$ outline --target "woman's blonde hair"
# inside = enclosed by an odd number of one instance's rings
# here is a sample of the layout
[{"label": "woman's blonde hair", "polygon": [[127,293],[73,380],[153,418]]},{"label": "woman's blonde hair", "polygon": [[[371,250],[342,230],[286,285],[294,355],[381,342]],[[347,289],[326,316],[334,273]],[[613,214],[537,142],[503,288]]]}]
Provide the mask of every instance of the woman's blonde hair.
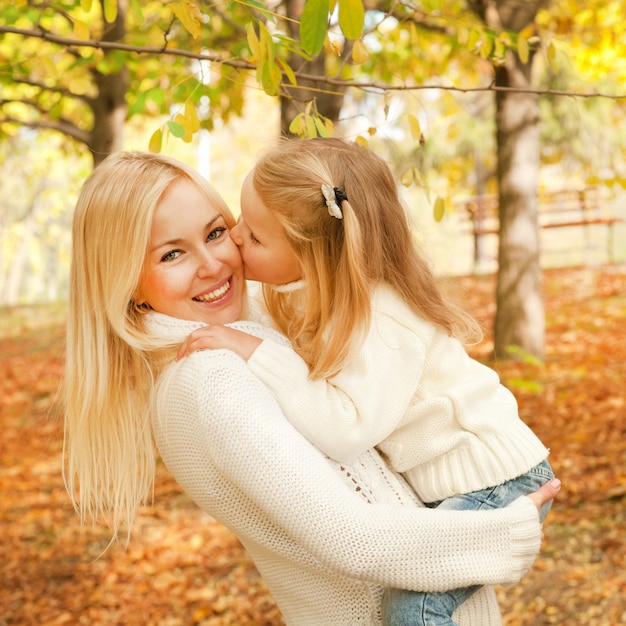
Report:
[{"label": "woman's blonde hair", "polygon": [[104,519],[112,526],[114,540],[124,523],[129,537],[136,509],[151,495],[155,471],[156,455],[150,422],[150,406],[156,379],[164,364],[175,352],[175,348],[166,341],[150,335],[144,323],[144,312],[133,301],[148,249],[153,216],[162,195],[175,180],[189,179],[204,191],[212,204],[224,217],[229,228],[234,225],[234,219],[224,201],[208,182],[185,163],[154,153],[122,152],[111,155],[94,170],[82,187],[74,213],[65,371],[63,390],[65,435],[64,446],[64,477],[71,499],[81,518]]},{"label": "woman's blonde hair", "polygon": [[[261,200],[276,216],[285,231],[287,240],[301,265],[305,285],[302,291],[286,292],[264,284],[264,295],[269,313],[310,367],[312,378],[326,378],[338,372],[346,361],[352,343],[367,327],[370,318],[372,289],[376,284],[385,283],[392,287],[416,314],[464,340],[479,333],[478,326],[467,314],[444,300],[429,266],[416,246],[394,177],[386,163],[368,148],[334,138],[287,139],[261,156],[253,171],[253,185]],[[329,215],[321,188],[322,184],[339,189],[349,198],[341,203],[343,220]]]}]

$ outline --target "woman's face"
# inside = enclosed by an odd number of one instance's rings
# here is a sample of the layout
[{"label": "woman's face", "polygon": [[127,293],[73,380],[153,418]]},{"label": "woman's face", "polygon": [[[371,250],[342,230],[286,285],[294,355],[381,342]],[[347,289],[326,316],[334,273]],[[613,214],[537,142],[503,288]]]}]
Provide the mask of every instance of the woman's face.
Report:
[{"label": "woman's face", "polygon": [[250,172],[244,181],[241,192],[241,214],[237,224],[231,231],[231,237],[238,246],[244,263],[245,275],[247,279],[278,285],[296,281],[302,277],[298,260],[287,242],[284,230],[276,217],[264,204],[257,193],[252,180],[253,172]]},{"label": "woman's face", "polygon": [[237,247],[231,239],[224,217],[199,188],[189,179],[181,178],[170,185],[163,195],[155,210],[148,249],[135,299],[138,304],[146,303],[155,311],[178,318],[212,324],[223,324],[238,320],[242,310],[244,294],[243,264]]}]

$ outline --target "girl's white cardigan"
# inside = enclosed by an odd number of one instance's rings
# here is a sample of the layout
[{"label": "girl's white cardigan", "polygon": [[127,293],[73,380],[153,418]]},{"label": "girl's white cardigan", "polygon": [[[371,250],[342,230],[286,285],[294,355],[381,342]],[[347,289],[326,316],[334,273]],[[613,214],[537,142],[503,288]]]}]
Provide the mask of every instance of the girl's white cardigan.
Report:
[{"label": "girl's white cardigan", "polygon": [[307,364],[289,347],[267,340],[259,346],[248,361],[248,366],[272,391],[288,419],[313,444],[332,458],[342,462],[350,462],[363,452],[375,446],[382,452],[393,469],[402,473],[424,502],[438,501],[456,495],[495,486],[525,473],[548,456],[548,450],[519,416],[516,398],[500,381],[496,372],[469,356],[460,342],[432,324],[415,315],[391,288],[380,285],[373,294],[371,323],[362,342],[353,348],[344,368],[330,380],[309,380]]},{"label": "girl's white cardigan", "polygon": [[[177,481],[202,509],[232,530],[248,550],[290,626],[380,625],[379,605],[383,586],[439,591],[471,584],[515,583],[531,565],[539,549],[541,532],[536,508],[528,498],[521,498],[504,510],[488,512],[453,512],[422,509],[400,477],[387,468],[375,451],[368,451],[349,466],[333,463],[309,443],[287,422],[272,395],[239,357],[226,350],[200,351],[167,368],[160,380],[153,423],[159,454]],[[485,587],[460,608],[455,615],[462,626],[494,626],[501,623],[492,587]],[[151,313],[147,316],[152,332],[180,339],[201,325]],[[272,331],[251,322],[239,322],[233,325],[259,336],[283,340]]]}]

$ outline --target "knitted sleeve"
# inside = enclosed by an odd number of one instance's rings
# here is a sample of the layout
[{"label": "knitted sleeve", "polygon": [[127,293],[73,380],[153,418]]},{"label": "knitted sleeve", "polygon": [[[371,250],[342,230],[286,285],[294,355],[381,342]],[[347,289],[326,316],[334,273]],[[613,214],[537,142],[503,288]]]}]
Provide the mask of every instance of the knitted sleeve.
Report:
[{"label": "knitted sleeve", "polygon": [[395,430],[405,414],[420,380],[426,356],[426,344],[435,330],[425,326],[417,332],[392,316],[374,310],[371,324],[363,341],[352,350],[345,367],[330,380],[309,380],[307,365],[292,349],[266,340],[259,346],[248,361],[251,371],[269,387],[290,422],[312,443],[332,458],[345,462],[351,462],[360,454],[384,440]]},{"label": "knitted sleeve", "polygon": [[[198,458],[204,458],[238,494],[237,501],[220,505],[234,507],[225,517],[246,517],[249,509],[258,520],[260,510],[271,528],[277,528],[274,549],[289,549],[280,545],[281,537],[300,546],[328,567],[349,576],[384,585],[419,590],[439,591],[471,584],[514,583],[530,567],[540,547],[540,527],[537,510],[528,498],[521,498],[508,508],[489,512],[453,512],[384,504],[371,504],[348,487],[322,454],[307,442],[285,419],[277,403],[262,383],[248,370],[243,361],[231,353],[219,350],[194,353],[180,366],[170,384],[176,389],[177,419],[190,421],[197,434]],[[211,490],[211,485],[200,484],[195,489]]]}]

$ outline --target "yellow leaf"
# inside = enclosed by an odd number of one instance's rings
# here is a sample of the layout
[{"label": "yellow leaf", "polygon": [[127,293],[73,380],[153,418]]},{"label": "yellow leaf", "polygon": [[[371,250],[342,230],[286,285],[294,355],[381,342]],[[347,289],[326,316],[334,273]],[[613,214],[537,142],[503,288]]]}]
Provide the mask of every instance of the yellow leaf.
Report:
[{"label": "yellow leaf", "polygon": [[481,35],[479,31],[473,29],[470,33],[468,39],[468,47],[470,51],[475,51],[480,44]]},{"label": "yellow leaf", "polygon": [[282,74],[278,66],[273,61],[267,60],[262,67],[262,78],[261,85],[266,93],[271,96],[278,96],[280,92],[280,86]]},{"label": "yellow leaf", "polygon": [[258,63],[261,58],[261,52],[258,38],[255,31],[253,22],[249,22],[246,27],[247,35],[247,41],[252,55],[257,62]]},{"label": "yellow leaf", "polygon": [[150,139],[149,144],[149,150],[152,152],[160,153],[162,147],[162,143],[163,135],[162,131],[159,127],[153,134]]},{"label": "yellow leaf", "polygon": [[413,139],[420,139],[422,135],[420,124],[417,118],[413,115],[409,113],[408,117],[411,133]]},{"label": "yellow leaf", "polygon": [[384,116],[386,120],[388,117],[390,107],[391,99],[391,95],[389,92],[385,92],[384,97]]},{"label": "yellow leaf", "polygon": [[529,57],[529,45],[528,40],[524,37],[518,37],[517,48],[517,52],[520,59],[524,64],[528,63]]},{"label": "yellow leaf", "polygon": [[295,135],[300,136],[304,134],[305,126],[305,118],[304,114],[298,114],[291,122],[289,126],[289,132]]},{"label": "yellow leaf", "polygon": [[309,138],[314,138],[317,136],[317,132],[313,116],[306,116],[306,136]]},{"label": "yellow leaf", "polygon": [[281,57],[280,58],[277,54],[276,59],[277,63],[278,63],[287,77],[290,83],[295,86],[297,85],[297,79],[293,70],[287,62]]},{"label": "yellow leaf", "polygon": [[170,7],[175,15],[180,21],[192,37],[197,38],[201,33],[202,15],[198,7],[194,4],[185,0],[170,3]]},{"label": "yellow leaf", "polygon": [[317,131],[318,132],[320,136],[325,138],[329,137],[326,126],[323,119],[321,117],[317,116],[314,119],[315,124]]},{"label": "yellow leaf", "polygon": [[503,41],[499,38],[497,38],[494,43],[494,57],[500,58],[504,57],[505,51],[505,46]]},{"label": "yellow leaf", "polygon": [[[91,10],[92,4],[92,0],[81,0],[80,5],[81,3],[81,8],[84,12],[88,12]],[[26,1],[24,1],[23,4],[26,4]]]},{"label": "yellow leaf", "polygon": [[444,199],[438,196],[434,204],[433,211],[433,215],[436,222],[441,222],[445,214],[445,203]]},{"label": "yellow leaf", "polygon": [[185,106],[184,117],[186,122],[185,127],[189,129],[192,134],[198,131],[200,127],[199,118],[198,120],[197,111],[193,103],[188,100]]},{"label": "yellow leaf", "polygon": [[73,31],[76,38],[87,42],[90,38],[90,32],[89,27],[86,23],[76,19],[75,18],[73,26]]},{"label": "yellow leaf", "polygon": [[414,180],[414,172],[413,168],[411,168],[405,172],[404,173],[401,177],[400,181],[402,185],[406,187],[410,187]]},{"label": "yellow leaf", "polygon": [[356,64],[360,64],[366,62],[369,58],[369,53],[363,41],[360,39],[355,41],[353,46],[352,53],[352,59]]},{"label": "yellow leaf", "polygon": [[493,39],[486,32],[482,32],[482,40],[480,48],[480,55],[485,59],[489,57],[493,48]]},{"label": "yellow leaf", "polygon": [[547,53],[548,61],[551,66],[553,66],[555,60],[556,54],[556,49],[553,43],[554,42],[549,42],[547,48]]},{"label": "yellow leaf", "polygon": [[324,49],[329,53],[338,58],[341,54],[341,48],[339,44],[335,39],[331,39],[327,34],[324,40]]},{"label": "yellow leaf", "polygon": [[347,39],[358,39],[361,35],[363,30],[365,11],[364,12],[363,0],[338,0],[339,8],[339,25],[344,35]]}]

